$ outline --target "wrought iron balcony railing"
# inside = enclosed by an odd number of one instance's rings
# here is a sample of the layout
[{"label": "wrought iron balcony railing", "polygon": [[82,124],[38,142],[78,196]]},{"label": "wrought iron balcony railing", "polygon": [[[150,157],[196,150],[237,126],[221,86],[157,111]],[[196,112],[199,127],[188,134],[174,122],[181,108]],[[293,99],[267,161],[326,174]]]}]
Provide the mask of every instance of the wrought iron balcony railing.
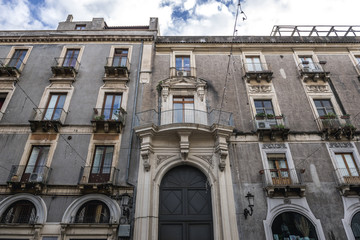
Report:
[{"label": "wrought iron balcony railing", "polygon": [[170,77],[195,77],[196,73],[196,68],[192,67],[173,67],[171,68],[170,69]]},{"label": "wrought iron balcony railing", "polygon": [[260,171],[261,175],[262,175],[263,183],[264,188],[271,187],[284,186],[282,187],[291,186],[297,186],[303,185],[302,172],[295,169],[265,169]]},{"label": "wrought iron balcony railing", "polygon": [[299,67],[303,73],[308,73],[319,72],[323,72],[323,69],[320,63],[316,62],[310,62],[304,61],[299,64]]},{"label": "wrought iron balcony railing", "polygon": [[359,185],[360,187],[360,179],[359,170],[356,168],[339,168],[335,170],[335,177],[338,185]]},{"label": "wrought iron balcony railing", "polygon": [[46,184],[51,171],[51,168],[48,167],[44,165],[13,165],[11,168],[8,178],[8,183],[37,183]]},{"label": "wrought iron balcony railing", "polygon": [[115,185],[119,172],[119,169],[118,169],[114,167],[106,167],[104,166],[100,167],[90,166],[86,166],[81,168],[79,178],[79,185],[96,184],[110,184]]},{"label": "wrought iron balcony railing", "polygon": [[51,68],[53,73],[55,77],[61,76],[65,77],[68,76],[75,77],[77,73],[80,66],[80,64],[77,59],[77,58],[72,57],[70,58],[65,57],[61,58],[59,57],[54,59],[54,62]]},{"label": "wrought iron balcony railing", "polygon": [[129,73],[130,69],[130,62],[128,58],[129,57],[108,57],[107,59],[106,57],[106,62],[104,67],[105,69],[105,77],[127,77]]},{"label": "wrought iron balcony railing", "polygon": [[170,110],[164,111],[159,114],[154,109],[141,112],[136,114],[136,126],[140,126],[148,124],[162,125],[178,123],[193,123],[198,124],[209,125],[218,124],[228,126],[233,126],[233,113],[217,110],[213,110],[209,112],[202,111],[193,109],[186,109]]},{"label": "wrought iron balcony railing", "polygon": [[316,120],[322,131],[326,134],[325,138],[329,138],[329,136],[333,136],[337,138],[338,139],[340,139],[342,135],[343,135],[349,139],[352,139],[356,130],[356,128],[352,123],[350,116],[346,115],[345,116],[328,114],[330,115],[321,116],[316,119]]},{"label": "wrought iron balcony railing", "polygon": [[284,115],[279,116],[275,116],[271,115],[272,116],[267,115],[261,116],[256,115],[254,121],[254,126],[257,131],[262,130],[277,130],[288,129],[288,126],[286,118]]},{"label": "wrought iron balcony railing", "polygon": [[21,72],[25,65],[21,59],[5,58],[0,58],[0,76],[15,77],[19,77],[21,73]]},{"label": "wrought iron balcony railing", "polygon": [[126,112],[123,108],[118,109],[110,108],[94,108],[94,110],[93,117],[91,121],[93,125],[94,131],[95,132],[97,132],[100,127],[103,128],[105,132],[109,132],[111,129],[115,129],[117,132],[121,132],[121,129],[125,126]]},{"label": "wrought iron balcony railing", "polygon": [[270,64],[262,63],[245,63],[244,62],[243,67],[245,73],[243,78],[247,80],[248,84],[251,80],[257,80],[255,81],[260,82],[261,80],[265,80],[268,82],[270,82],[272,78],[273,72],[270,67]]},{"label": "wrought iron balcony railing", "polygon": [[31,126],[32,131],[36,131],[39,127],[43,129],[43,131],[48,131],[52,129],[56,131],[57,132],[59,127],[63,125],[65,121],[67,114],[67,112],[62,108],[33,108],[34,112],[29,121]]}]

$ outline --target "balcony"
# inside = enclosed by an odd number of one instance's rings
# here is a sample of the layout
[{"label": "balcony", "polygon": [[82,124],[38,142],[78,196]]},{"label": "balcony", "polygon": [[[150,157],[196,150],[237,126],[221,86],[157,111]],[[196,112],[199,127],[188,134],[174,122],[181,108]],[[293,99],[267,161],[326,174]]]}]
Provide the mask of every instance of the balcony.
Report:
[{"label": "balcony", "polygon": [[112,189],[116,184],[116,180],[119,173],[119,169],[112,167],[101,167],[103,168],[97,167],[86,166],[81,168],[79,177],[79,181],[78,186],[81,191],[89,193],[91,192],[104,193],[111,193]]},{"label": "balcony", "polygon": [[178,77],[196,77],[196,68],[190,67],[182,67],[184,68],[177,67],[173,67],[171,68],[170,69],[170,76],[171,78]]},{"label": "balcony", "polygon": [[191,109],[170,110],[159,113],[153,109],[142,112],[136,113],[136,126],[141,126],[149,124],[159,125],[176,124],[200,124],[210,126],[216,124],[227,126],[233,126],[233,113],[217,110],[213,110],[209,112]]},{"label": "balcony", "polygon": [[0,79],[7,80],[11,79],[12,80],[17,80],[17,78],[19,78],[21,74],[21,70],[23,69],[25,65],[21,60],[22,59],[17,59],[17,62],[14,62],[13,59],[9,58],[0,58]]},{"label": "balcony", "polygon": [[30,123],[31,131],[34,132],[41,130],[44,132],[48,132],[52,131],[59,132],[60,126],[61,128],[64,124],[67,114],[63,108],[33,108],[34,112],[33,115],[29,121]]},{"label": "balcony", "polygon": [[305,82],[310,81],[316,82],[319,80],[321,80],[325,82],[330,78],[330,72],[328,72],[324,70],[322,65],[323,65],[327,62],[323,61],[318,62],[320,63],[315,62],[303,61],[303,62],[298,65],[298,66],[300,70],[300,74],[303,78],[304,83]]},{"label": "balcony", "polygon": [[104,67],[105,69],[105,75],[103,79],[104,81],[107,80],[116,80],[119,78],[129,78],[130,68],[130,62],[128,58],[126,58],[126,61],[123,61],[124,57],[120,62],[120,59],[118,58],[108,57],[107,59],[106,57],[106,62]]},{"label": "balcony", "polygon": [[243,67],[245,74],[243,77],[249,84],[251,80],[254,80],[259,83],[263,80],[267,82],[271,82],[273,72],[271,69],[269,64],[263,63],[245,63],[244,62]]},{"label": "balcony", "polygon": [[26,189],[30,191],[40,191],[46,184],[51,171],[51,168],[44,165],[13,165],[11,168],[10,173],[7,180],[8,186],[11,190],[15,191],[17,190],[22,191]]},{"label": "balcony", "polygon": [[341,194],[345,196],[354,195],[358,196],[360,193],[360,177],[358,171],[358,169],[354,168],[339,168],[334,171],[334,174],[338,188],[341,192]]},{"label": "balcony", "polygon": [[297,196],[304,197],[305,193],[306,186],[303,184],[302,175],[305,171],[304,169],[300,170],[301,171],[296,171],[296,169],[265,169],[260,171],[260,173],[262,176],[263,183],[263,187],[269,197],[282,197]]},{"label": "balcony", "polygon": [[113,132],[115,132],[120,133],[125,125],[126,113],[126,111],[122,108],[118,109],[108,108],[94,108],[93,115],[91,122],[93,127],[93,132],[97,132],[102,131],[106,133]]},{"label": "balcony", "polygon": [[70,78],[73,81],[75,81],[75,78],[78,72],[79,66],[80,68],[80,63],[74,58],[66,58],[62,57],[64,58],[55,58],[53,65],[51,68],[53,75],[53,76],[50,80],[52,81],[68,79]]},{"label": "balcony", "polygon": [[275,137],[280,137],[284,140],[286,140],[288,136],[290,130],[287,123],[286,119],[284,115],[279,116],[275,116],[271,114],[264,114],[260,113],[255,116],[254,122],[254,126],[257,133],[260,141],[264,140],[264,136],[269,136],[270,140],[274,140],[277,138]]},{"label": "balcony", "polygon": [[335,139],[339,140],[344,136],[348,139],[350,140],[354,138],[354,136],[356,129],[352,124],[351,121],[350,116],[348,115],[341,116],[333,114],[327,114],[329,115],[321,116],[316,119],[321,129],[322,133],[322,138],[325,140],[329,140],[331,136],[332,137],[336,138]]}]

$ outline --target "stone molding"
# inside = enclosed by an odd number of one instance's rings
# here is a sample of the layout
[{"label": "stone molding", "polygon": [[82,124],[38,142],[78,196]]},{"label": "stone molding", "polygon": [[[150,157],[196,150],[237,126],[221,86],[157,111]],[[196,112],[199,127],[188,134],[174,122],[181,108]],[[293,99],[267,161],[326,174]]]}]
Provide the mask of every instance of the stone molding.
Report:
[{"label": "stone molding", "polygon": [[272,92],[272,86],[270,85],[249,85],[249,92],[252,93],[268,93]]}]

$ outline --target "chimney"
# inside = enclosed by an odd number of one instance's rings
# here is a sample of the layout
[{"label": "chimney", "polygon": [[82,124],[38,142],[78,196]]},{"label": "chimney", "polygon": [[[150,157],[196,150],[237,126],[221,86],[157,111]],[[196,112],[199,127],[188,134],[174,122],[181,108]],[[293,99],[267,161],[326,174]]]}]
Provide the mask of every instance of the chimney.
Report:
[{"label": "chimney", "polygon": [[72,22],[73,18],[73,15],[71,14],[70,13],[67,17],[66,22]]}]

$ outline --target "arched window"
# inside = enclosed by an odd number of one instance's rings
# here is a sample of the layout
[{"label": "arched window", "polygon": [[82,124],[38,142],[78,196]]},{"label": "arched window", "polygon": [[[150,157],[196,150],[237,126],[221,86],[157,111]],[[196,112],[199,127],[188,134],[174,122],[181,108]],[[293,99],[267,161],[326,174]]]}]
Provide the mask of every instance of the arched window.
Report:
[{"label": "arched window", "polygon": [[110,213],[109,209],[106,204],[100,201],[94,200],[86,203],[81,206],[78,211],[75,218],[75,223],[109,223],[110,217]]},{"label": "arched window", "polygon": [[34,205],[30,201],[26,200],[19,200],[21,201],[17,201],[9,206],[6,210],[1,217],[0,222],[3,223],[19,223],[28,224],[35,223],[36,219],[36,209]]},{"label": "arched window", "polygon": [[360,240],[360,212],[357,212],[352,219],[351,224],[352,231],[356,240]]},{"label": "arched window", "polygon": [[303,215],[293,212],[286,212],[277,216],[274,221],[272,225],[273,240],[296,239],[316,240],[318,239],[314,225],[305,217]]}]

